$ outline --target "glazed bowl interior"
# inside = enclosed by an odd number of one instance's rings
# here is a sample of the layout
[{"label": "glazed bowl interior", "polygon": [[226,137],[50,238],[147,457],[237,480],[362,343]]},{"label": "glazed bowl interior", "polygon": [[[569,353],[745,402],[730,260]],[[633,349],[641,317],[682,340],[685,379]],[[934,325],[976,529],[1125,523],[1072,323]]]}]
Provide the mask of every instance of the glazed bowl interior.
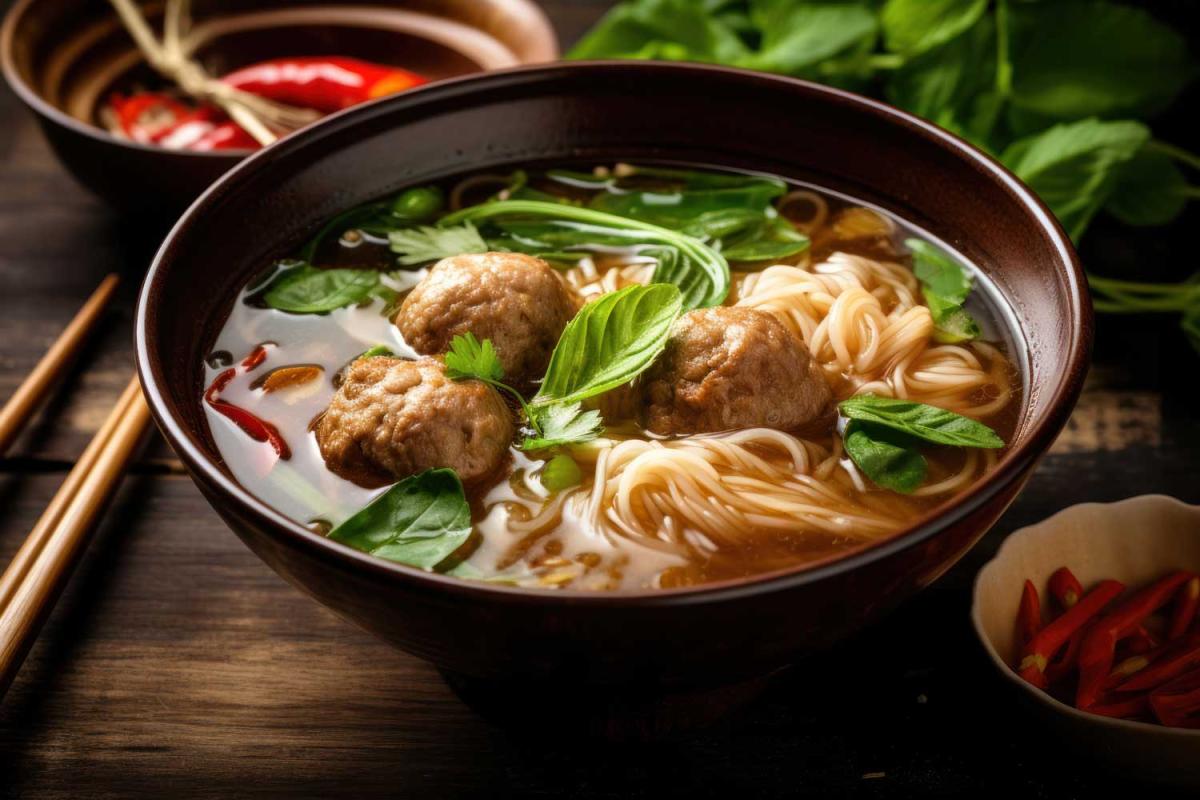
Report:
[{"label": "glazed bowl interior", "polygon": [[[1091,338],[1091,312],[1081,271],[1065,234],[1035,197],[997,164],[945,132],[882,104],[802,81],[714,67],[622,62],[524,68],[443,82],[338,114],[248,159],[220,180],[181,218],[161,249],[143,285],[136,322],[138,372],[158,424],[204,494],[246,544],[278,573],[340,615],[467,682],[557,681],[568,687],[618,688],[596,696],[624,703],[632,685],[649,692],[747,684],[861,629],[943,574],[984,534],[1010,503],[1073,409],[1086,370]],[[267,506],[233,478],[211,438],[201,400],[204,359],[240,288],[270,260],[286,254],[331,215],[403,187],[479,171],[501,171],[534,162],[612,163],[622,161],[668,162],[762,172],[813,184],[877,206],[924,230],[980,267],[1024,350],[1018,353],[1026,385],[1013,440],[995,468],[969,489],[932,510],[906,532],[827,563],[684,588],[612,592],[552,591],[463,580],[380,559],[331,541]]]}]

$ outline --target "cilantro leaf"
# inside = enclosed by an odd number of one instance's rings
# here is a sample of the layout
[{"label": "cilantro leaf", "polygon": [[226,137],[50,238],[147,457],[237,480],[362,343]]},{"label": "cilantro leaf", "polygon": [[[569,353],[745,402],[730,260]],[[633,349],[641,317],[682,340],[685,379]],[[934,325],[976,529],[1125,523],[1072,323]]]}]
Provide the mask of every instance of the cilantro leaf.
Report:
[{"label": "cilantro leaf", "polygon": [[483,253],[489,250],[486,242],[470,222],[448,227],[421,226],[391,231],[388,235],[390,249],[398,255],[398,262],[403,265],[411,266],[466,253]]},{"label": "cilantro leaf", "polygon": [[454,380],[474,378],[490,382],[498,382],[504,377],[504,371],[490,339],[484,339],[481,343],[471,332],[464,335],[456,335],[452,340],[450,349],[444,356],[447,376]]},{"label": "cilantro leaf", "polygon": [[568,404],[558,404],[534,407],[531,423],[541,434],[536,437],[527,437],[520,446],[525,450],[536,450],[558,445],[582,443],[597,438],[603,430],[603,422],[600,414],[597,410],[583,411],[580,402]]}]

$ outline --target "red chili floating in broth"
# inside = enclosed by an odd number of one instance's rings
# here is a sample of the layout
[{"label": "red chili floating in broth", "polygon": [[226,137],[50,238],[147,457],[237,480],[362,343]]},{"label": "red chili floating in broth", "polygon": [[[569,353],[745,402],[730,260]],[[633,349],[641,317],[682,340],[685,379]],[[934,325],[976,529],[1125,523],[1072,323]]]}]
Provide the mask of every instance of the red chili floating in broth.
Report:
[{"label": "red chili floating in broth", "polygon": [[238,374],[249,372],[263,363],[267,354],[266,347],[258,346],[236,367],[231,367],[219,373],[204,393],[204,400],[214,410],[232,421],[253,440],[268,443],[281,460],[290,459],[291,450],[275,426],[247,410],[226,401],[220,399],[219,395]]},{"label": "red chili floating in broth", "polygon": [[221,77],[223,83],[270,100],[330,113],[373,99],[406,90],[427,82],[423,76],[400,68],[345,57],[325,56],[274,59],[245,67]]}]

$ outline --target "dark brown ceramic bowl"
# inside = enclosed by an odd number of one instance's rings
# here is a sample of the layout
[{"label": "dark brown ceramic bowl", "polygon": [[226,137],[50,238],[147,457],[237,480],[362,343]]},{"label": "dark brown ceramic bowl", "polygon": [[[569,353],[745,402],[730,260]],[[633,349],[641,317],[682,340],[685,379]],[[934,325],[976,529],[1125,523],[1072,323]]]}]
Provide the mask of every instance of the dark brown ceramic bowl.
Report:
[{"label": "dark brown ceramic bowl", "polygon": [[[158,423],[204,493],[242,539],[276,571],[337,613],[451,673],[481,681],[569,681],[573,704],[599,687],[633,686],[680,692],[759,677],[850,634],[938,578],[978,540],[1011,502],[1070,414],[1086,370],[1093,325],[1085,282],[1067,237],[1033,194],[995,162],[954,137],[905,113],[858,96],[791,79],[705,66],[624,62],[528,68],[447,82],[340,114],[251,158],[220,180],[181,219],[159,253],[142,290],[137,319],[137,351],[141,378]],[[238,290],[262,264],[299,243],[319,222],[346,208],[409,184],[434,181],[470,170],[504,169],[533,160],[664,160],[760,171],[807,181],[877,204],[945,239],[983,269],[1006,299],[1027,348],[1028,387],[1012,447],[991,474],[902,535],[830,564],[693,588],[611,594],[536,591],[463,581],[380,560],[316,535],[262,503],[231,477],[210,437],[200,401],[203,359]]]},{"label": "dark brown ceramic bowl", "polygon": [[[199,153],[172,151],[114,137],[100,123],[99,108],[112,90],[133,84],[152,85],[159,80],[147,67],[106,0],[16,0],[0,31],[0,65],[10,85],[35,114],[58,156],[80,182],[118,208],[156,211],[174,216],[250,151],[238,150]],[[222,74],[249,63],[282,56],[338,54],[404,66],[436,80],[480,71],[555,60],[558,52],[554,32],[534,0],[287,0],[199,0],[193,4],[195,24],[188,39],[197,58],[214,74]],[[161,2],[141,3],[155,26],[161,18]]]}]

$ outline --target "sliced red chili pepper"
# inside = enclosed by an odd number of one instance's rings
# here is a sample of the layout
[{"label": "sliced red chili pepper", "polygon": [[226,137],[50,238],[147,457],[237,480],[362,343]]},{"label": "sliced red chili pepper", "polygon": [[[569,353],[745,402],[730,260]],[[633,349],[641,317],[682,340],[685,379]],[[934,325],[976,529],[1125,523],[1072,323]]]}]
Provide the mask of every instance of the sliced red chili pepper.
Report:
[{"label": "sliced red chili pepper", "polygon": [[1178,639],[1185,635],[1194,622],[1200,602],[1200,577],[1193,577],[1179,591],[1168,628],[1167,636],[1168,640]]},{"label": "sliced red chili pepper", "polygon": [[1150,665],[1134,674],[1127,680],[1117,686],[1118,691],[1138,691],[1155,688],[1166,683],[1195,668],[1200,668],[1200,634],[1192,634],[1167,647],[1166,651]]},{"label": "sliced red chili pepper", "polygon": [[408,89],[426,82],[427,78],[400,68],[351,58],[332,56],[313,56],[275,59],[247,66],[221,77],[222,82],[239,89],[274,101],[330,113],[376,98]]},{"label": "sliced red chili pepper", "polygon": [[1147,717],[1151,715],[1150,698],[1146,693],[1136,696],[1113,700],[1106,698],[1088,708],[1089,713],[1116,718],[1130,718]]},{"label": "sliced red chili pepper", "polygon": [[257,441],[269,443],[281,459],[286,460],[290,458],[290,449],[274,425],[263,420],[249,411],[222,400],[218,400],[209,404],[214,410],[230,419],[251,438]]},{"label": "sliced red chili pepper", "polygon": [[269,443],[279,457],[285,460],[290,458],[290,449],[276,427],[247,410],[219,398],[220,393],[225,389],[237,374],[251,371],[263,363],[267,355],[266,347],[260,345],[244,358],[238,367],[231,367],[219,373],[204,393],[204,399],[214,410],[232,420],[244,432],[256,441]]},{"label": "sliced red chili pepper", "polygon": [[1160,647],[1162,643],[1160,639],[1152,633],[1144,626],[1140,626],[1127,637],[1127,645],[1129,653],[1133,655],[1140,655],[1148,653]]},{"label": "sliced red chili pepper", "polygon": [[1044,671],[1046,681],[1050,684],[1056,683],[1071,674],[1076,669],[1079,648],[1086,625],[1070,637],[1067,644],[1060,652],[1061,654],[1049,663]]},{"label": "sliced red chili pepper", "polygon": [[1071,608],[1041,629],[1025,648],[1018,670],[1023,677],[1035,685],[1042,687],[1046,685],[1045,671],[1052,656],[1067,643],[1071,636],[1097,615],[1125,589],[1124,584],[1114,580],[1100,581],[1092,591],[1087,593]]},{"label": "sliced red chili pepper", "polygon": [[1095,703],[1111,671],[1117,642],[1137,630],[1145,619],[1168,602],[1182,584],[1186,583],[1193,575],[1187,572],[1176,572],[1137,592],[1114,610],[1095,622],[1084,637],[1080,647],[1079,660],[1080,675],[1076,693],[1076,707],[1086,710]]},{"label": "sliced red chili pepper", "polygon": [[1026,646],[1040,630],[1042,621],[1041,617],[1040,598],[1037,590],[1031,580],[1025,580],[1017,617],[1017,634],[1022,647]]},{"label": "sliced red chili pepper", "polygon": [[1055,571],[1051,576],[1048,582],[1048,589],[1051,594],[1058,602],[1063,609],[1069,609],[1074,606],[1083,595],[1083,586],[1070,569],[1064,566]]},{"label": "sliced red chili pepper", "polygon": [[1191,728],[1200,728],[1200,670],[1194,670],[1155,690],[1149,694],[1149,704],[1155,716],[1161,723],[1172,727]]}]

